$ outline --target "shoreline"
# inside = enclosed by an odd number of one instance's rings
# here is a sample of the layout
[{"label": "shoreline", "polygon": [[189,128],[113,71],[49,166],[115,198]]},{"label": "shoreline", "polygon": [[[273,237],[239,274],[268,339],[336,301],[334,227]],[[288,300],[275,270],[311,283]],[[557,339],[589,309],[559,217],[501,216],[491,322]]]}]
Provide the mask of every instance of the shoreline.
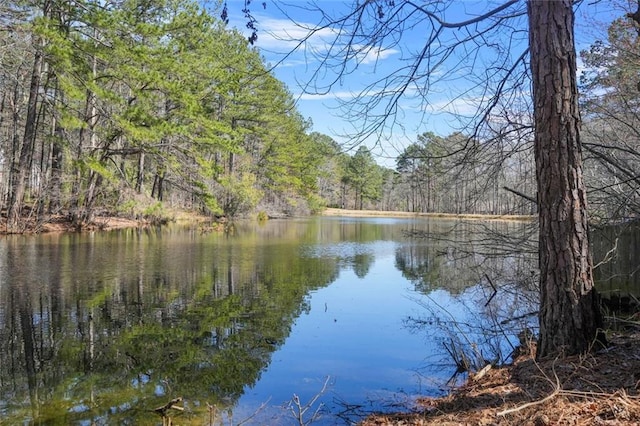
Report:
[{"label": "shoreline", "polygon": [[[143,219],[135,219],[118,216],[96,216],[91,223],[85,224],[80,228],[74,226],[64,214],[50,217],[46,222],[26,221],[24,232],[12,233],[18,235],[23,235],[45,233],[70,232],[105,231],[127,228],[136,228],[152,226],[153,222]],[[474,220],[524,222],[531,222],[536,220],[538,216],[518,215],[463,214],[439,213],[420,213],[397,211],[363,210],[356,210],[332,208],[325,208],[318,216],[336,217],[340,216],[351,217],[428,218],[446,220]],[[199,223],[211,221],[214,219],[186,211],[177,211],[167,222],[188,222]],[[0,235],[12,235],[6,231],[6,216],[0,216]]]},{"label": "shoreline", "polygon": [[[27,220],[24,225],[25,227],[23,232],[8,233],[6,226],[6,216],[0,216],[0,236],[15,235],[31,235],[57,233],[92,232],[99,231],[109,231],[118,229],[139,228],[144,228],[156,225],[153,221],[146,219],[137,219],[118,216],[95,216],[90,223],[86,223],[79,227],[75,226],[66,216],[62,215],[51,216],[47,221],[38,222],[34,220]],[[196,224],[206,222],[212,220],[198,214],[180,211],[174,213],[171,217],[166,219],[166,223],[192,223]]]},{"label": "shoreline", "polygon": [[511,364],[493,368],[470,375],[464,384],[442,397],[420,397],[416,407],[412,412],[371,414],[360,422],[359,426],[416,425],[448,426],[461,425],[537,426],[568,425],[584,426],[591,425],[640,425],[640,381],[634,372],[640,371],[640,323],[633,322],[633,329],[620,332],[609,332],[611,338],[608,346],[587,354],[571,356],[563,359],[535,360],[535,342],[529,342],[520,348],[523,353],[515,358]]},{"label": "shoreline", "polygon": [[360,217],[415,217],[441,219],[462,220],[464,219],[475,220],[510,221],[536,221],[537,215],[505,215],[483,214],[465,214],[443,213],[423,213],[396,211],[366,210],[356,210],[333,208],[326,208],[318,215],[323,216],[337,216]]}]

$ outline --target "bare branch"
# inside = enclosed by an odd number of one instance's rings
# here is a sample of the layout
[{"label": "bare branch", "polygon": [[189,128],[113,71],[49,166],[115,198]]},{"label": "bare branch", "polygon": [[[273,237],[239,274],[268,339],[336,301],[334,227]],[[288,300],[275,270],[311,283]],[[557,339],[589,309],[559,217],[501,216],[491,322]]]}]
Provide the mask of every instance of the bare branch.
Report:
[{"label": "bare branch", "polygon": [[514,189],[510,188],[506,186],[503,186],[503,190],[504,189],[521,197],[526,199],[526,200],[530,201],[535,204],[537,204],[537,200],[534,198],[521,192]]},{"label": "bare branch", "polygon": [[[520,22],[511,27],[509,23],[527,14],[522,2],[510,0],[488,11],[459,22],[447,22],[439,4],[420,5],[412,1],[390,2],[389,8],[381,18],[376,2],[357,2],[342,16],[330,16],[326,6],[313,2],[303,7],[293,5],[277,6],[288,17],[287,8],[296,7],[320,16],[319,25],[306,25],[291,19],[298,29],[304,30],[306,35],[298,39],[292,38],[297,44],[275,66],[290,58],[295,51],[303,51],[309,61],[317,61],[301,86],[304,94],[328,95],[335,87],[342,84],[346,76],[362,69],[366,58],[375,57],[373,61],[375,70],[382,53],[394,49],[406,65],[400,67],[381,77],[366,81],[372,74],[367,73],[354,99],[339,101],[343,117],[354,124],[353,133],[341,135],[352,139],[352,146],[371,138],[379,143],[384,140],[388,142],[395,130],[405,131],[404,113],[414,99],[421,110],[424,122],[432,112],[445,112],[434,99],[440,89],[455,90],[452,98],[477,103],[475,113],[468,117],[460,116],[461,121],[475,123],[487,120],[503,92],[510,89],[507,82],[522,74],[515,71],[524,67],[527,55],[525,26]],[[406,39],[414,39],[408,33],[414,33],[423,40],[417,50]],[[484,69],[483,78],[473,83],[471,78],[475,69]],[[313,43],[328,36],[332,38],[318,50],[314,50]],[[513,59],[509,51],[521,44],[521,53]]]}]

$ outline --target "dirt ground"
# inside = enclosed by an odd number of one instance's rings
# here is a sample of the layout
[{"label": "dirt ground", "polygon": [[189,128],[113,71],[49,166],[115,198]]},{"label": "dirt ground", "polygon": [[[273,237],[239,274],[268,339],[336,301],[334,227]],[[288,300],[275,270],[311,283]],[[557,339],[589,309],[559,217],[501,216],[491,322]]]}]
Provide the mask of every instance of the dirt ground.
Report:
[{"label": "dirt ground", "polygon": [[[67,216],[61,215],[49,217],[46,222],[38,222],[27,217],[23,218],[24,230],[25,234],[56,232],[100,231],[104,231],[127,228],[140,228],[154,225],[150,221],[142,219],[139,220],[115,216],[95,216],[90,223],[84,223],[80,230],[71,222]],[[171,222],[206,223],[211,223],[215,220],[211,218],[191,212],[181,211],[174,211],[171,215]],[[6,234],[6,216],[0,214],[0,235]]]},{"label": "dirt ground", "polygon": [[[123,218],[115,217],[96,217],[91,224],[84,225],[81,231],[104,230],[109,230],[123,228],[131,228],[147,226],[147,222]],[[25,233],[70,232],[80,231],[65,217],[54,217],[44,223],[39,223],[26,221],[25,229]],[[2,217],[0,221],[0,235],[6,234],[6,218]]]},{"label": "dirt ground", "polygon": [[372,415],[362,422],[362,426],[387,425],[529,425],[537,426],[554,425],[640,425],[640,395],[638,391],[640,384],[640,324],[631,324],[632,329],[610,336],[610,346],[588,355],[569,357],[565,359],[536,362],[531,354],[536,349],[532,343],[530,351],[518,357],[513,364],[502,368],[491,369],[482,377],[470,378],[466,384],[446,397],[422,399],[416,412],[410,414]]}]

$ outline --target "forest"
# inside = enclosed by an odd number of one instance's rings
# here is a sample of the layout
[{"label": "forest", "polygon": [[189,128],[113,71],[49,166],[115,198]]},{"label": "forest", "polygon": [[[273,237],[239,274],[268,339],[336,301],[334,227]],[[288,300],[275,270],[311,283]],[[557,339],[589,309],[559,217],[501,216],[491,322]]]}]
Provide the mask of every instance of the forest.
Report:
[{"label": "forest", "polygon": [[[348,152],[330,136],[313,131],[313,123],[296,110],[295,98],[245,36],[227,27],[222,9],[187,0],[96,2],[47,0],[34,2],[10,2],[0,5],[4,31],[0,32],[2,51],[0,117],[0,208],[9,234],[37,229],[49,221],[66,220],[80,229],[100,214],[158,221],[166,220],[174,208],[216,216],[234,217],[261,214],[272,217],[313,214],[327,207],[422,212],[516,214],[536,213],[535,165],[533,159],[533,129],[530,105],[504,106],[483,131],[459,132],[444,136],[428,132],[418,135],[397,155],[395,169],[379,166],[370,149],[361,144],[355,152]],[[585,68],[580,81],[585,180],[588,188],[591,220],[598,222],[618,222],[636,218],[639,212],[638,127],[638,24],[623,16],[610,25],[607,40],[599,40],[580,54]]]},{"label": "forest", "polygon": [[[68,223],[77,230],[91,227],[97,217],[120,217],[160,224],[171,220],[178,210],[222,220],[246,217],[277,218],[310,215],[327,208],[457,214],[538,215],[538,269],[528,279],[539,283],[539,338],[535,351],[536,362],[586,354],[607,345],[599,297],[594,287],[591,247],[604,244],[590,241],[590,226],[636,222],[640,213],[640,124],[638,119],[640,10],[632,13],[623,8],[613,21],[602,23],[604,36],[575,52],[574,13],[581,1],[506,0],[464,21],[446,21],[444,10],[457,2],[416,3],[411,1],[354,1],[350,10],[326,24],[337,28],[335,49],[324,52],[326,63],[342,64],[337,77],[360,55],[390,39],[396,44],[405,31],[425,28],[424,46],[408,59],[410,73],[391,72],[375,99],[367,92],[352,105],[373,121],[398,123],[393,113],[404,90],[387,83],[405,77],[405,86],[422,83],[425,108],[432,83],[441,75],[439,66],[459,54],[471,71],[484,64],[487,68],[469,79],[487,92],[469,125],[444,136],[428,131],[410,136],[398,150],[394,166],[382,166],[361,135],[346,143],[314,130],[314,123],[297,110],[295,90],[282,82],[256,45],[257,29],[249,36],[229,26],[226,3],[185,0],[120,0],[101,2],[86,0],[20,0],[1,3],[0,156],[0,233],[38,232],[52,222]],[[318,268],[322,279],[296,293],[287,288],[273,294],[297,318],[304,293],[334,279],[332,264],[302,262],[292,275],[305,278]],[[10,335],[21,329],[28,340],[36,317],[31,312],[29,288],[7,284],[17,295]],[[288,333],[289,322],[278,323],[264,296],[255,300],[261,309],[256,323],[274,325],[269,340],[276,343]],[[19,271],[56,268],[17,267],[24,259],[14,238],[7,238],[7,277],[20,281]],[[232,329],[244,306],[234,300],[216,304],[216,309],[231,312],[218,327]],[[249,383],[253,380],[272,347],[263,346],[247,357]],[[554,363],[546,376],[554,389],[532,394],[540,403],[562,393]],[[292,266],[285,265],[276,277],[251,275],[253,281],[291,285]],[[519,57],[500,44],[506,31],[516,28],[523,51]],[[154,338],[154,329],[128,336],[125,343],[147,356],[145,337]],[[214,301],[203,295],[182,324],[201,324],[206,318],[199,308]],[[119,362],[146,365],[161,361],[125,353]],[[367,258],[359,257],[353,268],[360,279],[366,275]],[[109,288],[90,302],[91,309],[110,298]],[[84,248],[71,243],[63,254],[71,259]],[[186,336],[195,345],[205,331],[195,328]],[[385,96],[390,100],[381,117],[375,109]],[[217,270],[202,284],[216,289]],[[27,373],[34,373],[33,354],[25,357]],[[250,31],[255,22],[247,8],[243,12]],[[478,59],[487,50],[495,56],[485,62]],[[181,338],[167,343],[179,352]],[[234,284],[230,262],[225,275]],[[144,287],[139,276],[130,287]],[[625,352],[618,359],[640,359]],[[43,281],[34,280],[34,295]],[[621,361],[619,371],[629,370]],[[463,30],[468,38],[454,35]]]}]

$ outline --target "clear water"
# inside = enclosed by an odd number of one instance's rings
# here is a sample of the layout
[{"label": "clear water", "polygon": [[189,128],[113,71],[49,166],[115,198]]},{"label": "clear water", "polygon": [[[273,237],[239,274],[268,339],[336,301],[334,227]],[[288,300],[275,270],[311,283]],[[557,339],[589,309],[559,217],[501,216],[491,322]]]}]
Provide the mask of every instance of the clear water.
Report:
[{"label": "clear water", "polygon": [[[452,344],[488,359],[507,356],[516,339],[502,319],[524,315],[531,298],[530,283],[519,280],[532,260],[499,253],[489,236],[498,231],[527,240],[530,235],[523,224],[478,224],[410,219],[313,218],[237,224],[232,233],[205,233],[194,227],[38,236],[8,236],[0,239],[0,414],[6,423],[74,424],[162,424],[161,416],[153,410],[180,396],[182,411],[170,409],[165,414],[180,424],[298,424],[294,394],[302,407],[313,401],[303,418],[306,423],[318,409],[314,424],[350,424],[370,411],[410,409],[416,397],[442,394],[456,369],[444,347]],[[500,289],[495,298],[489,281]],[[411,231],[420,232],[420,238],[406,236]]]}]

